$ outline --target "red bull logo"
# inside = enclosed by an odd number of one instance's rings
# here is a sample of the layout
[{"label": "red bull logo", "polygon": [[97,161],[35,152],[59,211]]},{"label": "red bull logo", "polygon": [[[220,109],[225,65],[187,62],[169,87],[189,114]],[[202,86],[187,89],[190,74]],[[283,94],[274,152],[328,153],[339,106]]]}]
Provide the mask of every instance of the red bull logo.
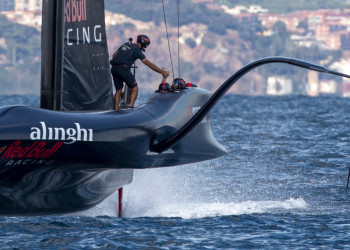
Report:
[{"label": "red bull logo", "polygon": [[65,21],[66,23],[77,22],[86,21],[87,19],[87,15],[86,0],[66,0],[65,3]]},{"label": "red bull logo", "polygon": [[34,142],[32,145],[24,147],[21,141],[15,141],[15,142],[11,144],[8,148],[4,147],[2,147],[6,149],[3,154],[1,158],[4,159],[25,158],[46,159],[53,155],[58,149],[62,146],[63,142],[58,142],[52,147],[47,147],[47,143],[45,142]]},{"label": "red bull logo", "polygon": [[[94,3],[88,0],[65,0],[65,16],[64,20],[66,24],[66,32],[65,37],[66,45],[70,46],[77,45],[81,45],[94,43],[98,43],[102,42],[103,35],[104,31],[104,27],[101,23],[105,21],[100,17],[103,16],[103,12],[99,14],[97,13],[102,10],[92,9],[94,8],[93,4],[89,4],[89,9],[87,9],[87,3]],[[87,17],[87,11],[89,13],[89,21]]]}]

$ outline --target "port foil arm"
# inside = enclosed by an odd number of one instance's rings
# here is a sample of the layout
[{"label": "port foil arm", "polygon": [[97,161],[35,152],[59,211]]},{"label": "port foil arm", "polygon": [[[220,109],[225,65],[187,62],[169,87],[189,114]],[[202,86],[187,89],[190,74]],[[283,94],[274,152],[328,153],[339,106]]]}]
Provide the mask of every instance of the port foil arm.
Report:
[{"label": "port foil arm", "polygon": [[285,63],[315,71],[337,75],[343,77],[350,78],[350,75],[349,75],[331,70],[319,65],[311,63],[301,60],[293,58],[281,57],[269,57],[267,58],[263,58],[252,62],[248,64],[239,70],[223,83],[219,88],[201,108],[187,123],[171,136],[159,142],[153,140],[150,146],[150,150],[154,152],[160,153],[168,149],[175,144],[190,132],[210,111],[227,91],[242,77],[250,71],[260,66],[265,64],[276,63]]}]

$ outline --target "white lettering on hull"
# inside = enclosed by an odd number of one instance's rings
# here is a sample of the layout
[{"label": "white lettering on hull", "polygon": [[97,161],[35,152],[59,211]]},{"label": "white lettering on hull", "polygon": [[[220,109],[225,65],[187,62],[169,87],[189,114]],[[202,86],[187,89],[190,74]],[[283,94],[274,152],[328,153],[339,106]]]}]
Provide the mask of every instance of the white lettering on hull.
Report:
[{"label": "white lettering on hull", "polygon": [[[192,116],[193,116],[202,108],[199,106],[195,107],[192,107]],[[199,123],[203,124],[208,123],[208,114],[205,119],[204,117],[203,120]]]},{"label": "white lettering on hull", "polygon": [[79,123],[73,123],[75,124],[75,128],[69,128],[47,127],[45,122],[41,121],[41,123],[40,121],[41,127],[31,127],[31,131],[30,138],[32,140],[45,140],[66,141],[63,143],[67,144],[71,144],[77,141],[93,141],[93,131],[92,129],[88,129],[82,128],[81,127]]}]

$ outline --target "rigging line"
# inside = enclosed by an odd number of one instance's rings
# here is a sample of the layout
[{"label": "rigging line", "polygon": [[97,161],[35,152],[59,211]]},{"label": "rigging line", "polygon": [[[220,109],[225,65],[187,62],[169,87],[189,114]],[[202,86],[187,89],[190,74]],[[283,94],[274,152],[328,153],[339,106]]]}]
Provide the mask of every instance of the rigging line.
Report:
[{"label": "rigging line", "polygon": [[174,70],[172,56],[170,46],[169,37],[167,25],[165,12],[164,1],[165,0],[162,0],[163,11],[165,24],[166,31],[168,43],[168,47],[170,56],[171,64],[172,69],[173,79],[175,79],[174,74]]},{"label": "rigging line", "polygon": [[348,190],[350,177],[350,166],[349,169],[348,177],[347,181],[346,190]]},{"label": "rigging line", "polygon": [[180,18],[179,11],[179,0],[177,0],[177,10],[178,14],[177,12],[178,16],[178,75],[179,79],[181,77],[180,70],[180,42],[179,44],[180,35],[179,26],[180,28],[179,19]]}]

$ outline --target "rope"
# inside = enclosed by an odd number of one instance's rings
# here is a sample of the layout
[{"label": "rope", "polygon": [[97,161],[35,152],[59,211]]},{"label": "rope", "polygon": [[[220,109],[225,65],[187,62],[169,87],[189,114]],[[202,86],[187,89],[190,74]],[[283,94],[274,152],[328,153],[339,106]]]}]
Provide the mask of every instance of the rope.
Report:
[{"label": "rope", "polygon": [[348,190],[350,177],[350,166],[349,169],[348,177],[347,181],[346,190]]},{"label": "rope", "polygon": [[168,43],[169,52],[170,56],[171,64],[172,69],[173,79],[175,79],[174,74],[174,70],[172,56],[170,46],[169,37],[167,25],[165,11],[164,5],[164,1],[162,0],[163,11],[165,24],[166,31]]},{"label": "rope", "polygon": [[180,33],[179,28],[180,30],[179,26],[180,27],[179,21],[180,17],[179,12],[179,0],[177,0],[178,18],[178,77],[181,77],[180,70],[180,45],[179,41],[180,37]]}]

